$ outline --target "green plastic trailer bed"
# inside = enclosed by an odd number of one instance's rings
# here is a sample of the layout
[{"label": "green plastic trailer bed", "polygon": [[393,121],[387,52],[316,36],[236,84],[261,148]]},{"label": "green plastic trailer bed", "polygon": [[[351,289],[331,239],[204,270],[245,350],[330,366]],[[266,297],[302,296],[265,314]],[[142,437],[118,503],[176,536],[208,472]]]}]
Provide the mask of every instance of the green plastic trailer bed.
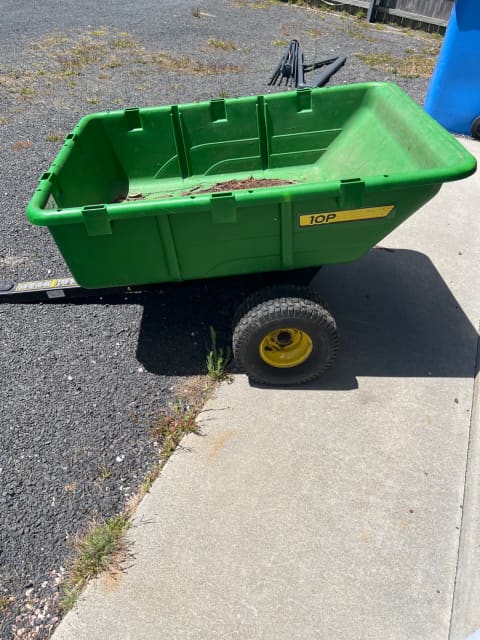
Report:
[{"label": "green plastic trailer bed", "polygon": [[[443,182],[466,177],[475,171],[475,158],[396,86],[389,83],[368,83],[187,104],[93,114],[83,118],[68,137],[48,172],[44,174],[26,210],[31,223],[48,227],[76,281],[86,288],[114,287],[288,270],[356,260],[437,193]],[[243,355],[245,337],[233,334],[237,357],[256,380],[289,384],[311,378],[332,361],[337,339],[320,338],[321,359],[309,331],[281,321],[278,330],[267,331],[268,341],[257,340],[249,357]],[[328,334],[334,334],[334,322],[323,309],[318,325],[328,324]],[[303,298],[299,293],[296,299],[320,306],[313,294]],[[261,296],[250,302],[250,307],[272,303]],[[312,367],[312,359],[323,362],[322,367]],[[279,299],[292,299],[284,290]],[[249,363],[255,354],[258,368]]]}]

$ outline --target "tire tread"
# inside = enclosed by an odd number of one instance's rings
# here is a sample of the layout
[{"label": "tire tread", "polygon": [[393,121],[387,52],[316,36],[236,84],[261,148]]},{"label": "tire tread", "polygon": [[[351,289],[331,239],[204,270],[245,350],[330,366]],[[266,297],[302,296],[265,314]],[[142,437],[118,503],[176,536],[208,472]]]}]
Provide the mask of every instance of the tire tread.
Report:
[{"label": "tire tread", "polygon": [[[302,384],[310,382],[326,371],[334,362],[338,349],[338,335],[335,321],[326,307],[324,301],[316,292],[309,288],[292,285],[287,285],[276,287],[269,287],[253,294],[247,298],[238,310],[236,323],[233,334],[233,354],[239,368],[247,373],[252,380],[262,384],[272,382],[263,378],[248,370],[242,360],[242,355],[246,350],[246,346],[252,331],[259,329],[267,322],[279,320],[286,316],[297,318],[302,318],[322,326],[324,332],[328,338],[329,357],[318,369],[303,377],[293,384]],[[282,384],[279,376],[278,384]]]}]

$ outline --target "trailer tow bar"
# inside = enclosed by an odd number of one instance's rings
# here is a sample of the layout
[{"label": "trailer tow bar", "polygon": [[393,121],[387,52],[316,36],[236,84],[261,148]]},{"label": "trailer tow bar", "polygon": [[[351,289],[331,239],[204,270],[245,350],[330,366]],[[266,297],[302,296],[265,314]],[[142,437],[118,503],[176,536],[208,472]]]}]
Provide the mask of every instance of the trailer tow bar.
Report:
[{"label": "trailer tow bar", "polygon": [[0,303],[18,303],[64,301],[77,298],[96,297],[115,294],[125,294],[142,291],[152,287],[147,286],[141,287],[126,287],[93,289],[89,289],[79,286],[73,277],[64,277],[33,281],[27,281],[15,283],[11,281],[0,280]]}]

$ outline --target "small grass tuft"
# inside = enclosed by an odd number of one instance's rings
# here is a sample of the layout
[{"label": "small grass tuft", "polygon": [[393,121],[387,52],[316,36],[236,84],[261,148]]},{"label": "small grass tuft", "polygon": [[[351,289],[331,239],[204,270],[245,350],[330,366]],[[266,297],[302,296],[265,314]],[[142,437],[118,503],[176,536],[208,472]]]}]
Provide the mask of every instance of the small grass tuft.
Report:
[{"label": "small grass tuft", "polygon": [[192,12],[191,12],[193,17],[200,18],[201,16],[201,12],[200,7],[196,6],[192,7]]},{"label": "small grass tuft", "polygon": [[216,49],[220,49],[224,51],[233,51],[237,49],[237,48],[233,42],[226,40],[218,40],[213,38],[209,38],[208,43],[209,46]]},{"label": "small grass tuft", "polygon": [[112,46],[117,49],[128,49],[137,51],[139,45],[135,40],[128,38],[124,37],[120,37],[113,41]]},{"label": "small grass tuft", "polygon": [[289,42],[288,40],[280,39],[276,38],[272,43],[273,46],[286,46],[290,43]]},{"label": "small grass tuft", "polygon": [[141,498],[145,495],[150,492],[152,486],[154,481],[156,480],[159,475],[161,469],[160,465],[156,464],[152,468],[147,474],[141,488]]},{"label": "small grass tuft", "polygon": [[68,49],[58,52],[55,56],[57,62],[60,66],[60,71],[66,74],[76,74],[86,66],[100,62],[105,56],[107,52],[106,46],[103,41],[92,41],[84,39],[79,42]]},{"label": "small grass tuft", "polygon": [[48,142],[58,142],[62,141],[64,136],[63,135],[63,134],[59,132],[57,133],[51,133],[47,135],[46,140]]},{"label": "small grass tuft", "polygon": [[6,116],[0,116],[0,125],[6,125],[10,123],[10,118]]},{"label": "small grass tuft", "polygon": [[112,477],[112,471],[105,465],[103,465],[100,471],[100,479],[104,481]]},{"label": "small grass tuft", "polygon": [[70,609],[75,603],[83,588],[89,580],[108,570],[118,570],[125,549],[123,542],[125,533],[129,525],[129,520],[126,514],[115,515],[103,522],[95,522],[90,525],[85,535],[77,540],[75,544],[76,556],[69,571],[68,576],[62,587],[62,594],[61,605],[64,610]]},{"label": "small grass tuft", "polygon": [[438,53],[438,46],[428,46],[418,52],[410,54],[404,57],[395,57],[388,53],[359,53],[355,55],[372,68],[403,77],[408,78],[430,77],[433,73]]},{"label": "small grass tuft", "polygon": [[207,372],[210,378],[215,381],[220,381],[226,378],[227,375],[226,370],[231,358],[231,351],[229,347],[225,348],[217,346],[216,333],[214,327],[210,326],[211,347],[206,360]]},{"label": "small grass tuft", "polygon": [[0,596],[0,613],[5,614],[6,614],[8,610],[9,610],[11,605],[14,601],[16,599],[12,596],[8,595],[4,595]]},{"label": "small grass tuft", "polygon": [[27,98],[31,98],[35,96],[36,95],[36,91],[30,87],[23,87],[19,92],[22,97]]},{"label": "small grass tuft", "polygon": [[117,58],[112,58],[106,62],[106,63],[100,68],[105,70],[107,69],[111,69],[118,68],[122,66],[122,62]]}]

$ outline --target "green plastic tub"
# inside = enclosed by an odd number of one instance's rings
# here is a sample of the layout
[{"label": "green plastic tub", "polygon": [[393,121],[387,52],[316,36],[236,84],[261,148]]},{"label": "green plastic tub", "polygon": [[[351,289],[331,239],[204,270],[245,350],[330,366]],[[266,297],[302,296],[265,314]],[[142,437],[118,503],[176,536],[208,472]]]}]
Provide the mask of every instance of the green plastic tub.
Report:
[{"label": "green plastic tub", "polygon": [[83,118],[66,140],[49,171],[42,176],[38,187],[26,210],[31,223],[48,227],[78,284],[94,288],[216,277],[317,266],[357,259],[437,193],[443,182],[466,177],[475,171],[476,161],[461,145],[395,85],[386,83],[370,83],[318,89],[305,89],[271,95],[93,114]]}]

